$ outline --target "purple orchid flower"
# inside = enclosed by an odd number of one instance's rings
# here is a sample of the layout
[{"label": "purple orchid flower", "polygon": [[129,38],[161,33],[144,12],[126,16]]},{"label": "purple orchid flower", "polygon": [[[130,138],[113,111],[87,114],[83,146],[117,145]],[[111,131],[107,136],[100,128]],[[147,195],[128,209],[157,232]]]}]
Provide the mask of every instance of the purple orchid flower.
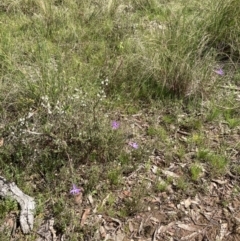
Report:
[{"label": "purple orchid flower", "polygon": [[224,76],[224,72],[222,68],[219,69],[214,71],[216,73],[222,76],[223,74]]},{"label": "purple orchid flower", "polygon": [[134,142],[129,142],[128,144],[135,149],[138,149],[138,144]]},{"label": "purple orchid flower", "polygon": [[70,191],[70,194],[75,195],[79,194],[81,191],[81,189],[77,188],[78,187],[74,184],[73,183],[73,187]]},{"label": "purple orchid flower", "polygon": [[113,130],[115,130],[119,128],[120,124],[120,123],[116,121],[112,121],[111,125]]}]

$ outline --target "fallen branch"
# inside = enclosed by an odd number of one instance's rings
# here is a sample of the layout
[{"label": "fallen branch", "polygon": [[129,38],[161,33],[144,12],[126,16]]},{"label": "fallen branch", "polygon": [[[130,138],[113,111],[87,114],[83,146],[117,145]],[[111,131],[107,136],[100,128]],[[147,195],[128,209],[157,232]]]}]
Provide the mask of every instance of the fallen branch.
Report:
[{"label": "fallen branch", "polygon": [[4,197],[9,197],[17,201],[19,204],[21,208],[20,217],[20,225],[23,232],[25,234],[29,233],[33,228],[34,217],[35,203],[34,199],[31,197],[25,194],[18,188],[14,182],[10,183],[6,181],[6,179],[0,176],[0,196],[6,198]]}]

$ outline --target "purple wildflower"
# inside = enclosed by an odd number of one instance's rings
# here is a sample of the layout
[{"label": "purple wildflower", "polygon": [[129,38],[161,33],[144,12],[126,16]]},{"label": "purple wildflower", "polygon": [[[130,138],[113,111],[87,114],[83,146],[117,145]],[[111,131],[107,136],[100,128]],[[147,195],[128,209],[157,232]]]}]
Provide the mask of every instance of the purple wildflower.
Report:
[{"label": "purple wildflower", "polygon": [[134,142],[129,142],[128,144],[135,149],[138,149],[138,144]]},{"label": "purple wildflower", "polygon": [[82,189],[76,188],[78,187],[74,184],[73,183],[73,187],[70,191],[70,194],[75,195],[79,194],[81,190]]},{"label": "purple wildflower", "polygon": [[112,121],[111,126],[113,127],[111,128],[115,130],[118,129],[120,125],[119,122],[115,121]]},{"label": "purple wildflower", "polygon": [[224,76],[224,72],[222,68],[219,69],[214,71],[216,73],[222,76],[223,74]]}]

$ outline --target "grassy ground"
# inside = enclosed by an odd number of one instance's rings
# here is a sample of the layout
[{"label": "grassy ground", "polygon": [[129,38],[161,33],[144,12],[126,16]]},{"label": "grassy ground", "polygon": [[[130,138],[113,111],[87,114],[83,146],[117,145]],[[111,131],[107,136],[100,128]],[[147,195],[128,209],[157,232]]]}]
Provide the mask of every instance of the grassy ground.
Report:
[{"label": "grassy ground", "polygon": [[[0,4],[0,101],[0,175],[15,183],[27,194],[35,198],[37,205],[33,232],[27,236],[22,235],[18,225],[13,236],[11,230],[19,214],[16,203],[8,199],[0,199],[1,240],[24,240],[44,240],[41,228],[52,218],[57,240],[205,240],[239,240],[239,194],[240,108],[240,70],[239,66],[240,34],[240,10],[238,0],[204,0],[200,2],[192,0],[130,0],[77,1],[73,0],[2,0]],[[78,194],[70,193],[73,185],[82,190]],[[52,231],[49,236],[55,237]]]}]

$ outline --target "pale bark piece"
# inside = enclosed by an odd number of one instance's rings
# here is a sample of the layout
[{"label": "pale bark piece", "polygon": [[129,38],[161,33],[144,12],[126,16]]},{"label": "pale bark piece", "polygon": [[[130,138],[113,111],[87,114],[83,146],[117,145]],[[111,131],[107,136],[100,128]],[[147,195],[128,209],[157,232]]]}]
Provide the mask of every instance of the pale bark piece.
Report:
[{"label": "pale bark piece", "polygon": [[18,202],[21,208],[20,217],[20,225],[23,232],[25,234],[29,233],[33,228],[34,218],[35,202],[33,198],[25,194],[18,188],[14,182],[10,183],[4,178],[0,176],[0,196],[5,198],[6,197],[12,198]]}]

